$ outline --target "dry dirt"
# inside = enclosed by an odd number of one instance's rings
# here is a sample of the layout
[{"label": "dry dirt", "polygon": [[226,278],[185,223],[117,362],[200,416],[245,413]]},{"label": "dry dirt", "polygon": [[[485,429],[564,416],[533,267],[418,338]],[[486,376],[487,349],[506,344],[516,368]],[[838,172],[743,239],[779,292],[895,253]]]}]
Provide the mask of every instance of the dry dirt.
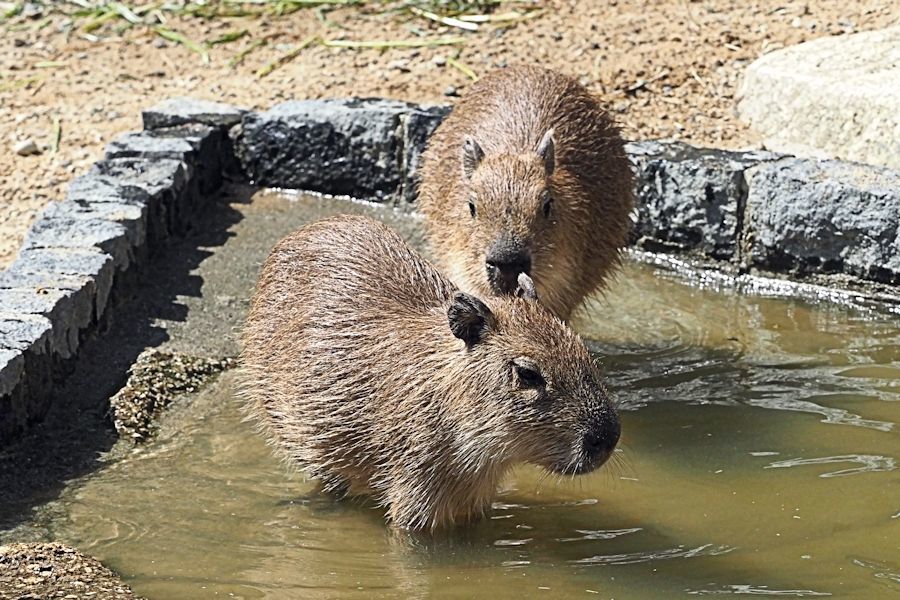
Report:
[{"label": "dry dirt", "polygon": [[[544,8],[538,16],[503,29],[492,25],[472,34],[417,17],[378,14],[358,8],[345,8],[328,13],[329,26],[310,9],[279,17],[204,20],[194,17],[169,17],[165,26],[201,43],[244,28],[250,33],[239,40],[209,49],[209,64],[183,45],[164,40],[145,25],[124,29],[117,20],[91,33],[97,40],[86,39],[79,25],[63,14],[21,15],[0,24],[0,269],[11,262],[27,226],[42,206],[63,196],[66,183],[100,157],[103,145],[117,133],[140,128],[139,110],[169,96],[188,95],[262,109],[286,99],[363,95],[431,102],[453,102],[453,90],[463,95],[470,79],[447,58],[457,58],[477,74],[505,64],[533,62],[575,75],[606,101],[631,139],[675,138],[701,145],[733,148],[754,146],[758,142],[733,114],[734,97],[743,66],[768,51],[822,36],[880,28],[900,22],[895,2],[830,0],[811,2],[750,0],[537,1]],[[311,46],[263,79],[256,76],[257,70],[310,36],[357,40],[414,39],[423,32],[430,38],[462,35],[465,45],[379,51]],[[19,157],[13,150],[16,143],[31,138],[43,151],[38,155]],[[239,52],[262,38],[268,41],[233,68],[227,63]],[[58,151],[53,149],[55,119],[62,125]]]}]

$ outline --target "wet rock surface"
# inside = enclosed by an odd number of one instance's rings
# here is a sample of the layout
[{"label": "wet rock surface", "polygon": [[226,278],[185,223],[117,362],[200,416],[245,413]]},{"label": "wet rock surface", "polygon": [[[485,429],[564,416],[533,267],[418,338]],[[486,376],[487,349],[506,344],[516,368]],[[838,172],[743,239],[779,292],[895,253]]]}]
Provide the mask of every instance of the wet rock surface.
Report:
[{"label": "wet rock surface", "polygon": [[887,169],[834,161],[818,161],[789,158],[751,168],[747,173],[748,189],[744,242],[750,262],[759,267],[802,275],[809,273],[844,273],[889,284],[900,284],[900,173]]},{"label": "wet rock surface", "polygon": [[635,167],[637,178],[635,195],[638,200],[637,215],[633,236],[639,246],[652,250],[695,251],[712,258],[728,260],[735,256],[742,217],[742,200],[746,193],[743,172],[761,161],[775,159],[775,155],[757,152],[732,152],[698,148],[678,143],[640,142],[628,144],[627,150]]},{"label": "wet rock surface", "polygon": [[217,359],[165,352],[152,349],[141,354],[130,369],[128,379],[124,387],[111,398],[110,402],[115,427],[119,435],[141,443],[152,437],[158,415],[180,395],[196,392],[211,376],[229,368],[235,367],[237,363],[234,358]]},{"label": "wet rock surface", "polygon": [[20,543],[0,546],[0,598],[15,600],[79,599],[90,598],[101,600],[131,600],[139,598],[133,592],[130,587],[122,582],[119,576],[95,559],[85,555],[73,548],[55,543]]}]

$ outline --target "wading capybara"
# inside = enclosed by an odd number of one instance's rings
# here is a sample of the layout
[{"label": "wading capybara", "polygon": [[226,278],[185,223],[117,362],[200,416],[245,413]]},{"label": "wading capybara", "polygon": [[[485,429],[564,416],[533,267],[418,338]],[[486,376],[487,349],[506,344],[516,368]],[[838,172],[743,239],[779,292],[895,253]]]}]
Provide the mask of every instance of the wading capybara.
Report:
[{"label": "wading capybara", "polygon": [[619,418],[583,341],[536,300],[532,281],[524,274],[515,295],[482,300],[460,291],[388,228],[366,217],[342,216],[307,225],[279,242],[264,264],[243,335],[243,386],[250,408],[275,446],[310,476],[321,481],[325,490],[340,495],[370,494],[387,509],[387,518],[398,527],[431,530],[472,520],[489,508],[500,477],[515,463],[534,463],[558,474],[579,475],[596,469],[609,458],[619,438]]},{"label": "wading capybara", "polygon": [[452,280],[466,291],[482,295],[512,294],[519,272],[531,275],[542,303],[564,321],[586,296],[600,288],[618,261],[631,226],[630,215],[633,204],[633,175],[617,128],[602,106],[575,79],[534,66],[515,66],[490,72],[475,84],[431,136],[423,157],[418,203],[427,220],[430,240],[438,262]]}]

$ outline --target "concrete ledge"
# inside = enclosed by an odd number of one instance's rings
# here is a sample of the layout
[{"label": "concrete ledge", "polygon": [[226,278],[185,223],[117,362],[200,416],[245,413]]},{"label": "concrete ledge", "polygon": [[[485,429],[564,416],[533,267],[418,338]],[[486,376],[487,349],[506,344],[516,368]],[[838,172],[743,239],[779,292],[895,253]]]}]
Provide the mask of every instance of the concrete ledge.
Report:
[{"label": "concrete ledge", "polygon": [[[65,376],[85,337],[93,333],[115,305],[115,294],[128,272],[145,261],[159,243],[181,234],[226,178],[243,178],[268,187],[294,188],[392,203],[408,209],[413,207],[419,161],[427,139],[448,111],[448,107],[429,107],[388,100],[364,99],[287,102],[259,114],[215,103],[174,98],[144,112],[146,131],[126,134],[109,143],[105,158],[72,182],[65,199],[48,206],[31,228],[16,261],[0,275],[0,446],[45,414],[52,385]],[[844,285],[849,277],[894,286],[900,282],[900,174],[888,169],[835,161],[819,161],[761,152],[727,152],[667,142],[640,142],[627,145],[636,176],[635,246],[647,250],[672,252],[702,260],[723,271],[778,273]]]}]

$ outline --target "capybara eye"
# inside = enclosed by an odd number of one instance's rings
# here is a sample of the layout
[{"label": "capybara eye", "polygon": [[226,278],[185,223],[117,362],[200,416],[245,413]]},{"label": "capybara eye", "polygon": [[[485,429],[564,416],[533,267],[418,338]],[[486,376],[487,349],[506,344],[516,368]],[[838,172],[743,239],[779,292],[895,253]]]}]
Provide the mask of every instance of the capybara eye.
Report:
[{"label": "capybara eye", "polygon": [[543,386],[546,383],[542,375],[537,371],[533,369],[516,364],[514,367],[518,380],[523,387],[534,388]]},{"label": "capybara eye", "polygon": [[543,214],[545,218],[549,218],[551,211],[553,202],[553,198],[548,194],[550,193],[545,193],[542,208]]},{"label": "capybara eye", "polygon": [[477,213],[475,204],[471,199],[468,203],[470,213],[473,219],[474,218],[475,218]]}]

